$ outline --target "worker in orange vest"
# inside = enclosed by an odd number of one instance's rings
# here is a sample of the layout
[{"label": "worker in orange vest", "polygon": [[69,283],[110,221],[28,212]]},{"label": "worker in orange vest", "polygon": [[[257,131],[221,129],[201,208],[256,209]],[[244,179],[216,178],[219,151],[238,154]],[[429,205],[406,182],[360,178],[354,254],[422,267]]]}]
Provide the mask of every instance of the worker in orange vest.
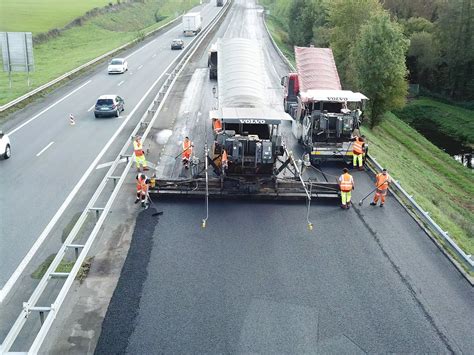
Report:
[{"label": "worker in orange vest", "polygon": [[375,183],[376,189],[373,201],[369,205],[376,206],[379,199],[381,200],[380,207],[383,207],[385,202],[385,198],[387,193],[387,191],[391,182],[391,178],[388,173],[386,169],[383,169],[382,172],[377,174],[376,177],[376,181]]},{"label": "worker in orange vest", "polygon": [[228,165],[228,158],[227,153],[224,147],[222,152],[221,159],[221,164],[222,170],[224,173],[226,169],[227,171]]},{"label": "worker in orange vest", "polygon": [[213,118],[213,130],[215,134],[219,134],[222,130],[222,123],[220,119],[215,118],[214,120]]},{"label": "worker in orange vest", "polygon": [[141,171],[140,167],[142,166],[144,171],[150,170],[148,169],[143,149],[143,147],[140,136],[136,136],[133,142],[134,149],[135,159],[137,170],[139,172]]},{"label": "worker in orange vest", "polygon": [[137,184],[136,187],[137,190],[135,204],[141,201],[141,203],[142,207],[147,208],[147,204],[148,188],[149,180],[145,174],[138,174],[136,177]]},{"label": "worker in orange vest", "polygon": [[343,174],[339,177],[338,181],[341,193],[341,199],[342,201],[341,208],[345,209],[349,209],[350,207],[351,199],[351,195],[352,189],[353,191],[355,187],[353,177],[348,173],[348,169],[344,167],[343,172]]},{"label": "worker in orange vest", "polygon": [[190,137],[185,137],[185,138],[182,145],[182,161],[186,169],[190,168],[189,167],[189,163],[191,158],[193,145],[189,138]]},{"label": "worker in orange vest", "polygon": [[356,168],[358,164],[359,170],[363,170],[363,158],[365,150],[365,143],[364,136],[358,137],[360,136],[356,136],[354,139],[352,154],[353,152],[353,167]]}]

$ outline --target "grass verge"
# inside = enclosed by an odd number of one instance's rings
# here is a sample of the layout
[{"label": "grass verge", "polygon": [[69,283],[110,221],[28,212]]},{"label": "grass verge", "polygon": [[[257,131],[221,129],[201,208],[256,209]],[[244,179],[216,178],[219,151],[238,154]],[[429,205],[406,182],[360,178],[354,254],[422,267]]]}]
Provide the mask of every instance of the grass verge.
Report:
[{"label": "grass verge", "polygon": [[410,102],[402,109],[394,112],[399,118],[408,123],[422,133],[427,127],[431,127],[429,131],[434,131],[440,136],[439,140],[443,141],[447,135],[450,139],[457,142],[465,146],[474,146],[474,115],[473,111],[456,106],[447,104],[428,98],[421,98]]},{"label": "grass verge", "polygon": [[[44,275],[54,259],[57,254],[52,254],[30,275],[34,279],[41,279]],[[79,280],[81,283],[86,278],[90,270],[93,259],[93,257],[88,257],[82,264],[76,277],[76,280]],[[55,271],[56,272],[67,273],[71,272],[74,265],[74,261],[67,261],[63,259]]]},{"label": "grass verge", "polygon": [[179,15],[190,8],[198,4],[199,0],[149,0],[149,1],[133,3],[129,6],[118,12],[103,14],[86,21],[82,26],[76,27],[63,31],[61,35],[34,47],[35,67],[35,72],[30,75],[32,85],[28,88],[27,81],[27,75],[23,73],[12,73],[12,88],[9,88],[8,74],[0,71],[0,106],[61,75],[107,52],[136,38],[141,38],[145,32],[155,29]]},{"label": "grass verge", "polygon": [[474,195],[474,184],[472,184],[472,171],[464,167],[430,142],[414,129],[393,114],[387,113],[380,125],[371,130],[363,126],[362,131],[368,138],[370,147],[370,154],[375,157],[380,164],[388,169],[390,173],[417,202],[446,231],[467,254],[474,254],[474,203],[472,199]]},{"label": "grass verge", "polygon": [[110,3],[115,3],[115,0],[83,0],[79,1],[75,0],[2,0],[0,7],[0,31],[21,32],[32,32],[35,34],[48,31],[53,28],[59,28],[64,26],[71,21],[82,15],[87,11],[97,7],[102,7]]},{"label": "grass verge", "polygon": [[296,67],[296,65],[294,53],[293,46],[288,44],[288,36],[286,31],[284,30],[285,26],[278,18],[271,15],[266,17],[266,23],[270,31],[275,42],[282,52],[287,59],[291,62],[294,67]]}]

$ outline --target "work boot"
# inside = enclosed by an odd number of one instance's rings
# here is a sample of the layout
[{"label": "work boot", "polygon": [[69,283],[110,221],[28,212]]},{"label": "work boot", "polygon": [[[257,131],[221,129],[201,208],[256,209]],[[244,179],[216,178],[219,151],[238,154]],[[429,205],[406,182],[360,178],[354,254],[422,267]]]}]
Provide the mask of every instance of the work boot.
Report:
[{"label": "work boot", "polygon": [[138,199],[137,197],[134,202],[136,204],[140,201],[139,197]]},{"label": "work boot", "polygon": [[380,207],[383,207],[385,205],[382,203],[381,202]]},{"label": "work boot", "polygon": [[141,202],[141,206],[145,208],[146,207],[146,203],[147,202],[143,201]]},{"label": "work boot", "polygon": [[141,172],[141,170],[138,166],[136,169],[137,172]]},{"label": "work boot", "polygon": [[345,204],[341,204],[341,207],[342,209],[346,209],[346,205]]},{"label": "work boot", "polygon": [[360,166],[358,169],[359,171],[363,171],[364,169],[364,167]]},{"label": "work boot", "polygon": [[143,166],[143,171],[148,171],[149,169],[146,165],[144,168]]},{"label": "work boot", "polygon": [[376,206],[376,203],[375,202],[371,202],[370,205],[372,206]]}]

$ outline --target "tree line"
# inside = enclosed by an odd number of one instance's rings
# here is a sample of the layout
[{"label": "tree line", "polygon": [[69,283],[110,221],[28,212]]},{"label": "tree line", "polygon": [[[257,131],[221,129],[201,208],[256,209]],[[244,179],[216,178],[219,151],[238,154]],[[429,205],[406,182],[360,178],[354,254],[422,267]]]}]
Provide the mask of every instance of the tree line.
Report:
[{"label": "tree line", "polygon": [[288,35],[287,41],[289,45],[303,46],[330,47],[333,51],[343,88],[364,92],[370,99],[368,108],[372,126],[378,123],[383,113],[403,106],[407,95],[408,82],[416,84],[431,92],[452,100],[469,101],[474,99],[474,28],[473,17],[474,0],[274,0],[265,0],[277,18],[283,19]]}]

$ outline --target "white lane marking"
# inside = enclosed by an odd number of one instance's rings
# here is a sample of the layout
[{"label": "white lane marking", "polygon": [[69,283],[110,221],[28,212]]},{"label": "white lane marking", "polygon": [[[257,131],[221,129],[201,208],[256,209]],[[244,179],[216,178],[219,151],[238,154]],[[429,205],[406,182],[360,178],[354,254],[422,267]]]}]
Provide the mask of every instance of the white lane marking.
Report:
[{"label": "white lane marking", "polygon": [[94,110],[95,105],[94,103],[87,111],[88,112],[92,111],[93,108]]},{"label": "white lane marking", "polygon": [[140,70],[143,66],[144,65],[140,65],[137,69],[138,70]]},{"label": "white lane marking", "polygon": [[[112,166],[114,162],[112,161],[110,162],[108,162],[97,165],[95,169],[98,170],[103,168]],[[123,158],[119,160],[119,163],[123,163],[127,161],[127,159],[125,158]]]},{"label": "white lane marking", "polygon": [[77,193],[94,169],[94,168],[126,125],[130,119],[156,85],[161,79],[165,75],[161,74],[143,96],[131,112],[129,116],[123,122],[103,148],[74,187],[57,211],[53,217],[37,239],[26,255],[0,291],[0,305],[13,287],[31,260],[37,252],[48,235],[71,202]]},{"label": "white lane marking", "polygon": [[153,40],[147,44],[140,48],[136,50],[124,58],[127,59],[139,52],[148,46],[154,43],[155,41],[156,43],[156,39],[154,40]]},{"label": "white lane marking", "polygon": [[155,54],[157,53],[153,54],[152,58],[155,58],[157,54]]},{"label": "white lane marking", "polygon": [[38,157],[51,146],[54,144],[54,141],[51,142],[44,148],[38,153],[35,155]]},{"label": "white lane marking", "polygon": [[121,86],[125,81],[122,80],[119,84],[118,82],[118,86]]},{"label": "white lane marking", "polygon": [[67,98],[72,95],[79,90],[90,83],[93,80],[90,80],[80,86],[54,103],[43,110],[19,126],[8,133],[8,135],[12,135],[23,127],[37,118]]}]

